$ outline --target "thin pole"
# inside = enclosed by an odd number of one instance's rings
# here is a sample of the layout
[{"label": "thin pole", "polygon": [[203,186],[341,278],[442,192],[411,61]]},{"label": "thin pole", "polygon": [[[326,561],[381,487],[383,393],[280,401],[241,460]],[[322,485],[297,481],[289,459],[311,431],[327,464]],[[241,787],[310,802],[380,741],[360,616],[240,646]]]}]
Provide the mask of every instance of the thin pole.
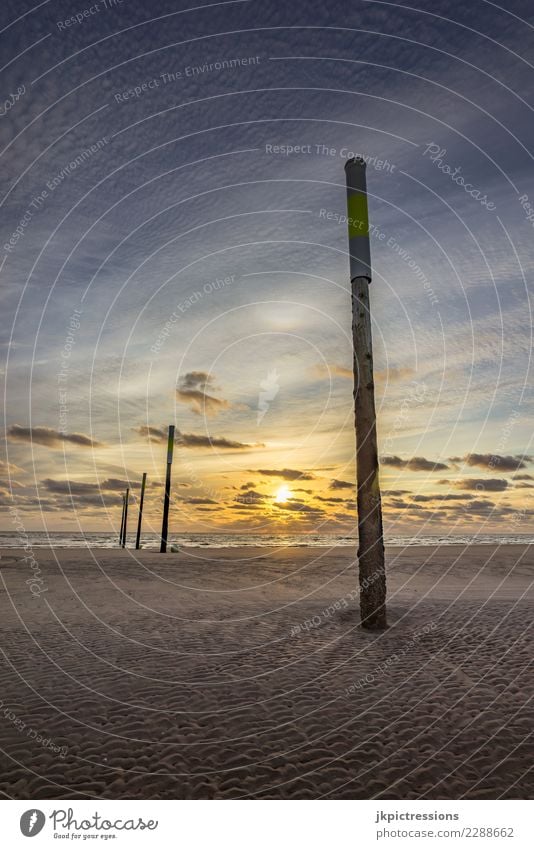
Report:
[{"label": "thin pole", "polygon": [[360,156],[347,161],[345,165],[347,188],[352,314],[355,422],[356,438],[358,534],[359,542],[358,551],[361,625],[368,629],[382,629],[387,626],[386,607],[386,578],[377,440],[369,288],[371,273],[366,177],[366,163]]},{"label": "thin pole", "polygon": [[173,455],[175,425],[169,425],[168,434],[166,476],[164,500],[161,541],[160,553],[165,553],[167,549],[168,529],[168,521],[170,500],[171,478],[171,471]]},{"label": "thin pole", "polygon": [[138,523],[137,528],[136,543],[135,548],[140,550],[140,541],[142,521],[143,506],[147,474],[145,471],[143,474],[141,487],[139,507]]},{"label": "thin pole", "polygon": [[119,545],[122,546],[123,530],[124,524],[124,520],[125,502],[124,493],[122,496],[122,511],[121,522],[119,540]]},{"label": "thin pole", "polygon": [[124,518],[123,529],[122,544],[122,548],[126,547],[127,524],[128,512],[129,492],[129,488],[127,488],[124,498]]}]

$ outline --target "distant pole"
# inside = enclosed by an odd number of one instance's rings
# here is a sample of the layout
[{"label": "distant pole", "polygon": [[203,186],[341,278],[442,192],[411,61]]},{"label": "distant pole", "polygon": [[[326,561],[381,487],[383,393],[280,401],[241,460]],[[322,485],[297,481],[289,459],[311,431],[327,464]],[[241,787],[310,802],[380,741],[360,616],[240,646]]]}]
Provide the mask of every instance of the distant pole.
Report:
[{"label": "distant pole", "polygon": [[128,512],[129,492],[129,488],[127,488],[124,498],[124,518],[123,527],[122,544],[122,548],[126,547],[127,524]]},{"label": "distant pole", "polygon": [[359,546],[358,550],[361,624],[369,629],[382,629],[387,626],[386,611],[386,579],[377,441],[369,288],[371,272],[366,176],[366,164],[362,157],[347,160],[345,165],[347,193],[352,313],[354,388],[357,471],[357,501]]},{"label": "distant pole", "polygon": [[125,499],[124,494],[122,496],[122,509],[121,522],[119,540],[119,544],[122,548],[123,531],[124,525]]},{"label": "distant pole", "polygon": [[135,548],[140,550],[140,541],[142,521],[142,514],[147,474],[145,471],[143,474],[141,487],[139,507],[138,523],[137,528],[136,543]]},{"label": "distant pole", "polygon": [[168,521],[170,500],[171,478],[171,471],[173,455],[175,425],[169,425],[168,434],[166,476],[163,513],[160,553],[165,553],[167,549],[168,529]]}]

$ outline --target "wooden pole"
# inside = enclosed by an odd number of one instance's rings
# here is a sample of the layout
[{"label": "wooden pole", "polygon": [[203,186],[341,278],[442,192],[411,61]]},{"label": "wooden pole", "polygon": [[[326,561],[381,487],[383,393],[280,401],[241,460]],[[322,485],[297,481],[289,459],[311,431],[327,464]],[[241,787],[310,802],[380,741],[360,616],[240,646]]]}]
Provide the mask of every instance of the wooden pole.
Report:
[{"label": "wooden pole", "polygon": [[369,287],[371,280],[371,271],[365,161],[359,157],[347,161],[345,165],[347,188],[352,311],[354,389],[357,471],[358,546],[361,625],[369,629],[383,629],[387,627],[386,606],[386,576],[377,441]]},{"label": "wooden pole", "polygon": [[136,543],[135,548],[140,550],[140,543],[142,520],[143,506],[147,474],[145,471],[143,474],[141,487],[139,507],[138,523],[137,528]]},{"label": "wooden pole", "polygon": [[165,553],[167,549],[168,529],[168,521],[170,500],[171,480],[171,471],[173,455],[175,425],[169,425],[168,436],[166,475],[163,514],[160,553]]},{"label": "wooden pole", "polygon": [[127,524],[128,512],[129,492],[129,488],[127,488],[124,498],[124,518],[123,529],[122,544],[122,548],[126,548]]},{"label": "wooden pole", "polygon": [[122,547],[124,520],[125,502],[124,493],[122,496],[122,509],[121,522],[119,540],[119,545]]}]

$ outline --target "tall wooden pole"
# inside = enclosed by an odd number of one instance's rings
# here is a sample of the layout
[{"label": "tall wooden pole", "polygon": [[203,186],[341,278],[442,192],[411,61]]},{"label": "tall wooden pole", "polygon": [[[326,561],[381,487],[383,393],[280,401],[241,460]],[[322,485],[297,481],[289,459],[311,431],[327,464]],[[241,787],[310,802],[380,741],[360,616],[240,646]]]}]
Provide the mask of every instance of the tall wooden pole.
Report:
[{"label": "tall wooden pole", "polygon": [[145,471],[143,474],[141,487],[139,507],[138,523],[137,528],[136,543],[135,548],[140,550],[140,543],[142,520],[143,506],[147,474]]},{"label": "tall wooden pole", "polygon": [[121,522],[119,540],[119,544],[122,548],[123,533],[124,523],[125,501],[124,493],[122,496],[122,509]]},{"label": "tall wooden pole", "polygon": [[365,161],[360,156],[345,163],[347,194],[352,311],[354,391],[357,471],[358,546],[361,625],[369,629],[382,629],[387,626],[386,611],[386,579],[377,441],[369,287],[371,280],[371,268]]},{"label": "tall wooden pole", "polygon": [[122,544],[122,548],[126,548],[127,524],[128,512],[129,492],[129,488],[127,488],[125,493],[124,500],[124,518],[123,527]]},{"label": "tall wooden pole", "polygon": [[173,455],[175,425],[169,425],[168,436],[166,475],[162,527],[160,553],[165,553],[167,549],[168,527],[168,521],[170,500],[171,480],[171,471]]}]

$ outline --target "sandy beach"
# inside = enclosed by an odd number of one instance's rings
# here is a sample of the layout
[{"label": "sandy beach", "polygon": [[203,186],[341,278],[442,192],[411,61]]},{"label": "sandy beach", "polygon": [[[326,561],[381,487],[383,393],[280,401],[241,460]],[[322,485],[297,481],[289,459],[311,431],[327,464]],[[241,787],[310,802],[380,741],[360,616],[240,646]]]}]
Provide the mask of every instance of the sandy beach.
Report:
[{"label": "sandy beach", "polygon": [[2,549],[0,745],[2,749],[1,792],[6,798],[339,798],[533,798],[534,785],[531,700],[534,693],[532,622],[532,547],[509,545],[387,549],[390,628],[381,634],[359,628],[357,573],[352,549],[191,549],[165,556],[149,551],[42,549],[34,552],[40,571],[39,589],[26,582],[35,577],[22,550]]}]

